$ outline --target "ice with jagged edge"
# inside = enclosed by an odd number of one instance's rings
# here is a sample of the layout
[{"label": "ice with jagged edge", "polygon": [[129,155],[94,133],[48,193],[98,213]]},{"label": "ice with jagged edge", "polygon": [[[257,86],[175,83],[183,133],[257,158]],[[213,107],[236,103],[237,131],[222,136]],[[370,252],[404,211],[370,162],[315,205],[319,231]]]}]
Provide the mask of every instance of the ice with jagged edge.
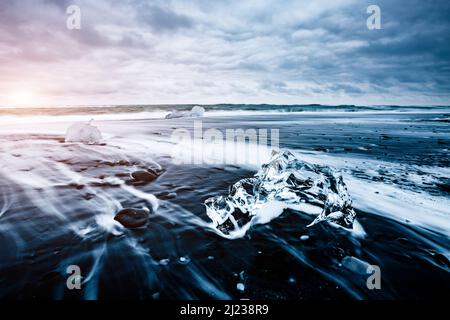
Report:
[{"label": "ice with jagged edge", "polygon": [[342,176],[329,167],[311,164],[298,159],[289,151],[283,152],[273,152],[271,160],[260,169],[253,177],[240,180],[231,187],[228,196],[218,196],[207,199],[205,203],[207,214],[212,221],[215,229],[222,235],[229,238],[235,238],[242,237],[252,225],[267,223],[282,214],[285,209],[290,209],[309,214],[318,215],[309,227],[324,220],[351,230],[355,217],[355,213],[352,207],[352,202]]}]

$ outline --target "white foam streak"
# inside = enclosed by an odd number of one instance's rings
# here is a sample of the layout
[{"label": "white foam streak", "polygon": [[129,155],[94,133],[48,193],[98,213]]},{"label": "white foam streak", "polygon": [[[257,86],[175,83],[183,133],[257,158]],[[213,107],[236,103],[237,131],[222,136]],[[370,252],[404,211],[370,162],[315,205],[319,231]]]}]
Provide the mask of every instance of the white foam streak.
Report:
[{"label": "white foam streak", "polygon": [[424,179],[431,181],[436,177],[445,177],[450,175],[450,168],[411,165],[407,166],[391,162],[366,159],[360,159],[338,156],[332,156],[316,152],[305,152],[297,151],[296,156],[308,162],[331,165],[342,172],[350,194],[354,200],[353,204],[356,209],[392,218],[403,223],[407,220],[414,224],[427,228],[445,235],[450,236],[450,198],[432,195],[424,191],[406,189],[398,186],[355,177],[351,173],[351,169],[362,167],[368,176],[375,175],[377,168],[382,168],[393,175],[404,171],[408,172],[408,178],[414,185],[418,176],[413,173],[419,171],[427,172]]},{"label": "white foam streak", "polygon": [[420,193],[406,190],[402,190],[396,187],[380,183],[363,181],[353,178],[347,177],[348,185],[350,191],[354,199],[354,203],[355,207],[361,210],[392,218],[403,223],[406,221],[438,232],[446,235],[450,237],[450,200],[444,197],[432,196],[424,192]]},{"label": "white foam streak", "polygon": [[139,198],[145,200],[151,204],[154,211],[158,210],[159,204],[158,199],[152,194],[146,193],[144,192],[122,183],[121,188],[134,196]]}]

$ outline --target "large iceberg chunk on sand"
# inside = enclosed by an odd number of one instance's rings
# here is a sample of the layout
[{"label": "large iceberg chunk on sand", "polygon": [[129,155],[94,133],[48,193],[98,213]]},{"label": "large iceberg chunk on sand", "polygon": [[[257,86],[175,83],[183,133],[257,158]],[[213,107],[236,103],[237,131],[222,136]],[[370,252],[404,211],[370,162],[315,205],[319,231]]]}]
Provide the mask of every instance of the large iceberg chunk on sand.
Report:
[{"label": "large iceberg chunk on sand", "polygon": [[315,165],[299,160],[289,150],[282,153],[274,152],[269,163],[263,165],[261,169],[251,178],[247,178],[239,181],[232,186],[228,196],[218,196],[207,199],[205,203],[207,214],[213,222],[213,226],[220,234],[230,238],[241,238],[252,225],[266,223],[282,214],[285,209],[291,209],[303,213],[318,215],[309,226],[326,221],[351,229],[355,217],[355,213],[352,207],[352,202],[345,185],[342,176],[329,167]]},{"label": "large iceberg chunk on sand", "polygon": [[98,144],[102,139],[102,135],[99,129],[91,124],[93,120],[91,120],[87,123],[76,123],[69,127],[66,133],[65,142],[79,142],[87,144]]}]

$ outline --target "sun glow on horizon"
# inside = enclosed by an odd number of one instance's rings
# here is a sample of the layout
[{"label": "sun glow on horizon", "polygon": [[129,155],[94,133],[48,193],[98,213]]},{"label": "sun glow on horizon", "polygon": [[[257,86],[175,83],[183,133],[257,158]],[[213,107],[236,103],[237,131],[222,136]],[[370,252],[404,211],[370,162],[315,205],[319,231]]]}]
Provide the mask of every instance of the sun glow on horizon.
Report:
[{"label": "sun glow on horizon", "polygon": [[13,106],[27,106],[36,105],[37,103],[37,96],[35,92],[31,90],[23,89],[19,89],[11,92],[8,96],[8,103],[12,105]]}]

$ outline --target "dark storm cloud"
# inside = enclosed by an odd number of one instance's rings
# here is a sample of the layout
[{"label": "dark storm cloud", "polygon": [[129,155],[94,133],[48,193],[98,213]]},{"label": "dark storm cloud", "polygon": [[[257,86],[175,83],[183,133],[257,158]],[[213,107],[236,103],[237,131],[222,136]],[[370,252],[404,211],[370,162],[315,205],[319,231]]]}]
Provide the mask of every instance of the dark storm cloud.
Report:
[{"label": "dark storm cloud", "polygon": [[173,31],[184,28],[189,28],[193,26],[194,22],[190,18],[185,15],[176,13],[169,8],[165,6],[159,6],[152,4],[147,3],[143,3],[137,6],[138,18],[142,21],[151,26],[154,30],[159,31]]},{"label": "dark storm cloud", "polygon": [[[114,102],[125,103],[191,102],[347,103],[385,104],[450,104],[450,2],[445,0],[431,1],[381,0],[373,2],[356,0],[278,1],[273,0],[221,1],[192,0],[188,1],[100,0],[96,1],[78,0],[3,0],[0,4],[0,97],[17,84],[24,83],[48,94],[66,92],[71,101],[79,103]],[[82,15],[82,29],[78,31],[66,29],[66,7],[72,4],[80,5]],[[380,6],[382,15],[382,30],[368,30],[366,26],[366,9],[371,3]]]}]

